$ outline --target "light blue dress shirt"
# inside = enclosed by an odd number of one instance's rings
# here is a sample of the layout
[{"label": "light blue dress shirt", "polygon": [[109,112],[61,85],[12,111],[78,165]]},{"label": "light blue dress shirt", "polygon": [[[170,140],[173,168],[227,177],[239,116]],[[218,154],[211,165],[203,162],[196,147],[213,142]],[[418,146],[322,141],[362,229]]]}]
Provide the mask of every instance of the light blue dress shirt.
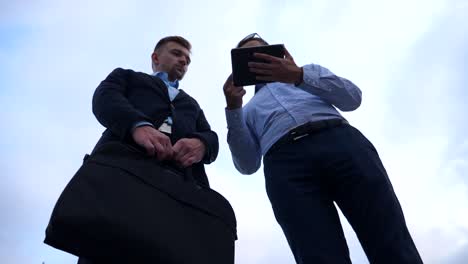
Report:
[{"label": "light blue dress shirt", "polygon": [[251,100],[242,108],[230,110],[226,108],[226,116],[228,128],[227,140],[230,148],[234,164],[238,171],[244,174],[251,174],[257,171],[260,166],[262,157],[272,145],[290,130],[304,123],[328,119],[343,118],[335,107],[343,111],[352,111],[359,107],[362,96],[360,89],[349,80],[335,75],[327,69],[315,64],[310,64],[303,67],[303,82],[298,86],[291,84],[275,82],[267,84],[255,94]]},{"label": "light blue dress shirt", "polygon": [[166,85],[168,89],[170,99],[172,102],[179,92],[178,88],[179,86],[179,81],[177,80],[173,81],[175,82],[170,82],[168,78],[168,74],[165,72],[154,72],[152,75],[160,78]]},{"label": "light blue dress shirt", "polygon": [[[151,75],[154,76],[159,77],[166,85],[168,89],[169,96],[171,101],[172,102],[179,92],[178,88],[179,84],[178,80],[173,81],[175,82],[170,82],[168,78],[168,74],[165,72],[155,72]],[[147,125],[151,126],[155,126],[149,122],[145,121],[141,121],[136,123],[133,127],[133,129],[137,128],[138,127]],[[169,116],[164,122],[165,122],[169,125],[173,125],[172,117]]]}]

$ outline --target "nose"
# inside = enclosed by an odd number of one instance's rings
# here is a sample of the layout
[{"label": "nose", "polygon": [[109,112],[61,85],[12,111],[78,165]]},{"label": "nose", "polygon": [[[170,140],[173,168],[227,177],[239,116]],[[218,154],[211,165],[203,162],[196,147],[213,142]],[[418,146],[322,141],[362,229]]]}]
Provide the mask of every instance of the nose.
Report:
[{"label": "nose", "polygon": [[186,66],[188,63],[188,61],[186,57],[185,56],[181,56],[179,60],[180,63],[184,66]]}]

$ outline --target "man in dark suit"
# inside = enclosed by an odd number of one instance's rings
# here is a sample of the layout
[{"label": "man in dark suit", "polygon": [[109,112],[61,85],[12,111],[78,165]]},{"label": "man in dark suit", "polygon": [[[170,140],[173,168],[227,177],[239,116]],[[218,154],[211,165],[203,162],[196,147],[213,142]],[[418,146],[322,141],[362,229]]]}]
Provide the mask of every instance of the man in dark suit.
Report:
[{"label": "man in dark suit", "polygon": [[[203,165],[213,162],[216,158],[218,153],[218,138],[215,132],[211,130],[202,110],[196,101],[185,92],[178,89],[179,84],[186,72],[190,63],[190,56],[191,44],[185,39],[179,36],[170,36],[162,39],[158,42],[151,56],[152,62],[153,74],[149,74],[117,68],[97,87],[93,97],[93,112],[100,123],[106,128],[94,151],[107,142],[116,141],[124,142],[137,147],[169,166],[191,177],[200,186],[210,186]],[[78,263],[96,263],[81,258]]]}]

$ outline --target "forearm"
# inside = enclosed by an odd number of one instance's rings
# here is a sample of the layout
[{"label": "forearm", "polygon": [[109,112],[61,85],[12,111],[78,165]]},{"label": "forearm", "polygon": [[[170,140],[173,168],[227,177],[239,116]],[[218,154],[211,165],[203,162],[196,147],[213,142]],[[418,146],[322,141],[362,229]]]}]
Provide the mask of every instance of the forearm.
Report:
[{"label": "forearm", "polygon": [[243,174],[251,174],[257,171],[260,166],[261,160],[261,152],[259,144],[252,132],[247,126],[243,118],[242,109],[230,110],[226,109],[226,115],[228,126],[228,131],[227,140],[231,153],[234,165],[239,172]]},{"label": "forearm", "polygon": [[93,112],[99,122],[105,127],[111,130],[115,134],[123,138],[127,136],[130,131],[134,128],[137,123],[144,121],[149,122],[152,120],[136,109],[128,100],[125,95],[127,87],[124,74],[124,70],[120,69],[116,69],[98,86],[93,96],[92,105]]},{"label": "forearm", "polygon": [[350,81],[344,78],[337,76],[327,69],[315,64],[310,64],[303,67],[303,81],[297,86],[305,91],[320,97],[325,101],[335,106],[343,111],[351,111],[356,109],[360,106],[362,98],[362,94],[360,89]]}]

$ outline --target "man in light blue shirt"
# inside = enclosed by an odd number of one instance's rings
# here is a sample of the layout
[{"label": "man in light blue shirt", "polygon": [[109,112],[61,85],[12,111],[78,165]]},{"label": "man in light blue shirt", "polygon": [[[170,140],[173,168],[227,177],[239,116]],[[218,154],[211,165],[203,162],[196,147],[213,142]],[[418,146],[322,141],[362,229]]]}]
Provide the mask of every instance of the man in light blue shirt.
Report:
[{"label": "man in light blue shirt", "polygon": [[[258,170],[263,156],[266,189],[276,218],[283,230],[297,263],[351,263],[348,249],[334,202],[338,205],[357,234],[370,263],[423,263],[407,228],[401,208],[392,186],[375,148],[357,129],[349,125],[337,110],[350,111],[357,109],[361,103],[361,90],[350,81],[336,75],[320,65],[310,64],[298,68],[289,52],[285,49],[285,59],[258,53],[254,56],[267,62],[249,62],[250,71],[257,75],[257,79],[266,83],[257,84],[254,97],[243,106],[244,87],[235,87],[231,75],[223,86],[227,102],[226,115],[228,127],[228,142],[235,167],[243,174],[252,174]],[[269,44],[255,33],[241,40],[237,47],[249,47]]]}]

